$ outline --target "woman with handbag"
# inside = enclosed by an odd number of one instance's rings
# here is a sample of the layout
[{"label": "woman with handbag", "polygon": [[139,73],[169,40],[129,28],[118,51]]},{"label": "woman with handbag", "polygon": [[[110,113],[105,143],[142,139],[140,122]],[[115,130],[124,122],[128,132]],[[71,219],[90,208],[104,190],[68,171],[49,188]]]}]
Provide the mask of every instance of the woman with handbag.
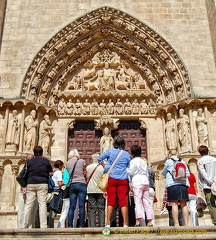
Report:
[{"label": "woman with handbag", "polygon": [[85,180],[86,172],[86,164],[84,160],[79,158],[81,157],[80,156],[77,149],[73,149],[69,152],[68,157],[68,162],[66,163],[66,167],[70,175],[71,175],[69,183],[70,183],[69,194],[70,202],[70,206],[68,216],[68,227],[76,227],[73,223],[75,212],[77,202],[77,198],[78,198],[79,208],[79,223],[78,227],[84,227],[85,219],[85,205],[87,192],[86,179]]},{"label": "woman with handbag", "polygon": [[118,199],[122,214],[123,220],[123,226],[128,228],[128,191],[129,187],[128,180],[128,175],[126,170],[130,164],[130,154],[126,151],[123,150],[125,146],[125,140],[120,136],[115,136],[113,144],[114,148],[109,149],[98,157],[98,162],[103,165],[103,160],[107,159],[107,162],[104,171],[105,174],[111,167],[112,169],[109,175],[107,191],[104,196],[107,196],[107,208],[106,227],[110,227],[110,221],[112,214],[116,201],[116,195],[118,195]]}]

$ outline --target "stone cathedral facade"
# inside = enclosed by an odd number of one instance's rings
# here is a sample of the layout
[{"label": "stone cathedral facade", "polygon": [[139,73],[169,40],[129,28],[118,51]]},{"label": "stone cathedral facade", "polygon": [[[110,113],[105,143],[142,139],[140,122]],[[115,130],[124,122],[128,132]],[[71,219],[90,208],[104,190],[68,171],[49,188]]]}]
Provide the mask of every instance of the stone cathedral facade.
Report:
[{"label": "stone cathedral facade", "polygon": [[[76,147],[89,165],[92,155],[101,151],[101,139],[107,127],[112,137],[118,134],[126,139],[126,151],[133,144],[142,145],[142,154],[155,172],[156,195],[159,201],[155,204],[155,214],[160,211],[165,183],[161,173],[169,149],[177,149],[180,155],[190,166],[197,177],[196,163],[199,157],[197,147],[202,144],[208,145],[211,155],[216,155],[216,27],[215,0],[200,0],[134,1],[128,0],[121,2],[113,0],[109,1],[44,1],[0,0],[1,53],[0,58],[0,206],[0,222],[6,224],[6,228],[16,227],[16,218],[20,188],[15,178],[25,162],[25,155],[36,145],[41,145],[44,149],[44,155],[52,161],[60,159],[66,163],[68,150]],[[210,223],[205,217],[200,223],[206,225]],[[158,224],[163,225],[161,219],[157,218]]]}]

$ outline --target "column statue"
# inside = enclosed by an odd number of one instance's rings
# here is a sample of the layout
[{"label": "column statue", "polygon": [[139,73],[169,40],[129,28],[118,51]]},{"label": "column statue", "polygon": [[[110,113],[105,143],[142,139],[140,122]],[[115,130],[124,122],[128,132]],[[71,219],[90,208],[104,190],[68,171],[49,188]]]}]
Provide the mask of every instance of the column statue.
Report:
[{"label": "column statue", "polygon": [[175,128],[175,121],[172,117],[172,114],[171,113],[167,113],[166,118],[167,116],[167,121],[165,125],[165,131],[166,141],[166,145],[168,150],[172,149],[176,149],[177,147],[176,137]]},{"label": "column statue", "polygon": [[38,124],[38,120],[36,118],[36,111],[34,110],[33,109],[30,113],[30,115],[26,117],[24,122],[25,126],[25,135],[24,133],[25,139],[25,149],[28,150],[33,150],[34,146],[35,148],[36,138],[36,132]]},{"label": "column statue", "polygon": [[19,144],[20,128],[20,121],[17,114],[17,110],[13,110],[12,112],[12,116],[10,117],[8,121],[8,125],[6,137],[6,143],[8,147],[9,145],[15,149],[13,150],[18,150],[16,149]]},{"label": "column statue", "polygon": [[3,153],[4,151],[4,143],[5,129],[5,120],[1,114],[0,115],[0,153]]},{"label": "column statue", "polygon": [[189,151],[190,149],[190,137],[189,124],[190,126],[189,117],[185,114],[184,113],[184,109],[180,109],[179,112],[179,119],[177,120],[178,138],[180,145],[182,151]]},{"label": "column statue", "polygon": [[52,128],[51,123],[49,115],[45,115],[44,118],[44,120],[40,123],[39,134],[39,144],[43,149],[45,155],[46,153],[46,155],[50,153],[50,148],[52,133],[51,131],[53,127]]},{"label": "column statue", "polygon": [[203,111],[200,107],[197,111],[196,124],[197,128],[198,140],[199,145],[207,145],[208,135],[207,124],[207,120],[203,115]]},{"label": "column statue", "polygon": [[104,153],[107,150],[113,147],[113,139],[110,133],[110,131],[108,127],[105,127],[103,131],[103,136],[101,137],[100,144],[100,153]]}]

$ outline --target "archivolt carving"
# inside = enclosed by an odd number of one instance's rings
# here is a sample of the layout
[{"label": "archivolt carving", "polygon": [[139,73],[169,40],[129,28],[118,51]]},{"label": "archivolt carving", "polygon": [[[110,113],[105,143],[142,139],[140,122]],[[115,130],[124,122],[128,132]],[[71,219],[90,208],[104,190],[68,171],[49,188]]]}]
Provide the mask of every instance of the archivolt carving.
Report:
[{"label": "archivolt carving", "polygon": [[[130,16],[114,9],[108,7],[104,7],[92,12],[70,24],[57,34],[42,49],[34,60],[28,71],[24,80],[21,94],[22,98],[26,98],[53,107],[59,107],[59,114],[63,115],[60,109],[63,99],[69,101],[68,99],[81,99],[81,103],[84,103],[85,99],[95,100],[97,102],[106,96],[105,101],[112,97],[119,98],[122,104],[125,97],[129,98],[131,105],[137,98],[139,102],[144,99],[165,105],[183,98],[191,97],[192,96],[188,73],[179,57],[169,44],[149,27]],[[76,115],[76,110],[73,114],[68,109],[66,115]]]}]

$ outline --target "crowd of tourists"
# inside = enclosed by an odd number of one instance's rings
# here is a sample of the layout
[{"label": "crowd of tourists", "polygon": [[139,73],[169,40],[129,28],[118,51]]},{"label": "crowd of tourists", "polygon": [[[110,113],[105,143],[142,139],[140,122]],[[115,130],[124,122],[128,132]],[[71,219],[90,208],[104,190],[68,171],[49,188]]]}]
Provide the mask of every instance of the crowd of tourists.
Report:
[{"label": "crowd of tourists", "polygon": [[[113,147],[100,154],[93,154],[92,159],[92,163],[87,166],[84,160],[80,158],[80,155],[77,149],[70,150],[66,164],[60,160],[54,161],[54,168],[52,168],[49,160],[43,157],[43,150],[41,146],[36,146],[33,153],[27,155],[27,186],[21,189],[19,200],[18,217],[18,228],[25,228],[37,227],[44,228],[54,228],[55,224],[56,215],[60,213],[56,227],[60,228],[69,227],[111,227],[116,226],[116,220],[115,213],[116,209],[120,209],[118,225],[123,227],[134,226],[142,226],[151,227],[155,226],[153,205],[155,200],[154,172],[152,168],[148,167],[146,159],[142,158],[141,153],[141,147],[138,145],[132,145],[129,152],[124,150],[125,146],[125,142],[124,138],[120,136],[115,136],[113,143]],[[169,215],[169,226],[187,226],[190,214],[192,224],[198,227],[197,202],[197,194],[196,179],[193,173],[191,173],[186,163],[178,156],[177,151],[173,149],[168,152],[168,156],[162,172],[166,179],[166,187],[164,193],[162,209],[167,208]],[[199,176],[199,187],[204,193],[213,224],[216,225],[216,218],[215,193],[213,187],[216,180],[216,159],[210,156],[207,147],[203,145],[197,148],[201,156],[197,164]],[[106,192],[102,192],[97,185],[100,177],[107,172],[109,173],[108,183]],[[130,204],[134,201],[134,205]]]}]

